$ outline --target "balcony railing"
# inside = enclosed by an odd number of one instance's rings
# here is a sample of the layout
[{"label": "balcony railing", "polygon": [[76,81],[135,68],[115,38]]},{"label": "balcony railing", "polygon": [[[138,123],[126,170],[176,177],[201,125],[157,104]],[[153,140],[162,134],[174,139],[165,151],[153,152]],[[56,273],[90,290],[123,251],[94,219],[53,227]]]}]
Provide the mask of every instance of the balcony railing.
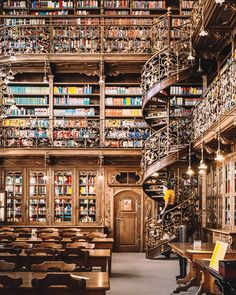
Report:
[{"label": "balcony railing", "polygon": [[51,119],[39,117],[33,117],[31,118],[5,118],[1,123],[1,129],[0,148],[78,148],[120,148],[141,149],[144,141],[150,136],[150,129],[143,121],[134,119],[130,120],[104,120],[84,118],[75,119],[71,118],[60,118]]},{"label": "balcony railing", "polygon": [[[142,85],[143,93],[145,94],[155,85],[160,84],[164,80],[171,77],[179,74],[183,71],[187,69],[192,66],[194,58],[194,51],[192,47],[192,43],[191,39],[192,33],[192,29],[190,21],[185,21],[179,26],[173,26],[170,24],[171,20],[168,20],[169,15],[162,19],[155,27],[157,33],[156,34],[155,49],[159,51],[149,59],[146,63],[143,68],[142,75]],[[167,21],[169,25],[166,24]],[[145,105],[145,99],[144,102]]]},{"label": "balcony railing", "polygon": [[227,112],[231,109],[236,105],[236,99],[235,101],[236,93],[236,58],[228,61],[226,65],[215,79],[211,84],[203,95],[203,99],[194,107],[193,114],[193,118],[194,138],[197,138],[222,116],[227,115]]},{"label": "balcony railing", "polygon": [[99,24],[99,18],[97,22],[93,21],[83,24],[78,23],[78,19],[58,19],[54,21],[43,19],[26,18],[24,19],[9,19],[5,24],[0,27],[0,55],[4,56],[24,54],[61,54],[65,53],[72,54],[119,53],[130,53],[147,54],[151,53],[156,49],[153,43],[154,37],[154,32],[152,23],[145,24],[130,24],[126,25],[112,24]]},{"label": "balcony railing", "polygon": [[191,117],[186,117],[184,118],[180,118],[166,126],[154,133],[144,142],[143,151],[142,167],[145,172],[152,164],[173,153],[174,153],[187,146],[191,140],[192,134]]}]

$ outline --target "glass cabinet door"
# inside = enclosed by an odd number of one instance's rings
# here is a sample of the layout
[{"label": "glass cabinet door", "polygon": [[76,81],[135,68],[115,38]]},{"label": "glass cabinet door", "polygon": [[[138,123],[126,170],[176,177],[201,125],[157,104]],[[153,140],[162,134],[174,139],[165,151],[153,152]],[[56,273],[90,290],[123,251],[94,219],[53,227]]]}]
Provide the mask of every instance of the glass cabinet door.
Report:
[{"label": "glass cabinet door", "polygon": [[2,223],[6,222],[6,195],[5,191],[0,191],[0,223]]},{"label": "glass cabinet door", "polygon": [[22,171],[17,171],[13,172],[6,172],[5,183],[5,189],[7,193],[7,222],[22,223],[23,221],[23,182]]},{"label": "glass cabinet door", "polygon": [[46,171],[30,171],[29,176],[29,185],[28,206],[28,214],[29,222],[32,223],[46,223],[47,221],[47,176]]},{"label": "glass cabinet door", "polygon": [[96,221],[97,211],[96,186],[97,188],[96,179],[97,181],[96,172],[92,171],[81,171],[79,174],[79,222],[87,222],[91,223]]},{"label": "glass cabinet door", "polygon": [[57,171],[54,175],[54,222],[56,223],[61,222],[65,222],[67,223],[72,222],[72,191],[73,193],[72,184],[72,171]]}]

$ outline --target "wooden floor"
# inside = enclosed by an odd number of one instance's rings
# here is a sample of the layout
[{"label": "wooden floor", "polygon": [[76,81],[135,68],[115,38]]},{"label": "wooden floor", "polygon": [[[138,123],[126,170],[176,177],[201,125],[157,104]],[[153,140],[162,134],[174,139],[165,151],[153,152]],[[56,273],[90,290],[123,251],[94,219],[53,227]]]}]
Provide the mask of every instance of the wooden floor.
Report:
[{"label": "wooden floor", "polygon": [[[109,295],[171,295],[176,286],[175,276],[179,274],[179,269],[178,260],[174,256],[170,259],[165,259],[162,255],[160,259],[152,260],[147,260],[144,253],[114,253],[113,256],[112,275],[111,280],[111,290],[106,293]],[[192,288],[189,292],[183,292],[178,294],[185,295],[193,295],[196,288]]]}]

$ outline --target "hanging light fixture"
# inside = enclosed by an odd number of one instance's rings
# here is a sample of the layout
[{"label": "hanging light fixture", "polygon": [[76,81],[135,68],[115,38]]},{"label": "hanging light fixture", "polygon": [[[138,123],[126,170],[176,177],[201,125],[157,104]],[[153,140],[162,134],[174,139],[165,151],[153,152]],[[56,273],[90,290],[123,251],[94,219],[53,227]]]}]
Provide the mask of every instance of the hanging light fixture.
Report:
[{"label": "hanging light fixture", "polygon": [[104,178],[102,166],[103,166],[104,158],[105,157],[101,154],[99,157],[99,169],[98,180],[103,181]]},{"label": "hanging light fixture", "polygon": [[192,29],[190,26],[190,34],[189,32],[190,36],[190,41],[188,42],[190,42],[189,46],[190,44],[190,49],[189,54],[187,58],[189,61],[193,61],[195,59],[193,55],[193,51],[192,40]]},{"label": "hanging light fixture", "polygon": [[207,165],[205,164],[203,155],[204,151],[204,144],[202,141],[201,154],[201,159],[198,169],[199,167],[199,174],[204,174],[207,168]]},{"label": "hanging light fixture", "polygon": [[208,32],[205,30],[204,25],[204,8],[202,5],[202,12],[201,16],[202,22],[200,31],[199,36],[204,37],[208,35]]},{"label": "hanging light fixture", "polygon": [[216,158],[215,156],[214,160],[220,162],[224,161],[224,157],[221,150],[220,145],[220,131],[219,129],[218,136],[218,148],[216,152]]},{"label": "hanging light fixture", "polygon": [[47,64],[45,59],[44,68],[44,74],[43,83],[49,83],[47,79]]},{"label": "hanging light fixture", "polygon": [[198,74],[202,74],[203,72],[203,71],[201,67],[201,58],[199,58],[199,60],[197,72]]},{"label": "hanging light fixture", "polygon": [[186,173],[188,173],[186,174],[190,176],[189,177],[193,176],[194,174],[194,172],[191,167],[191,141],[189,144],[189,164],[188,169]]},{"label": "hanging light fixture", "polygon": [[215,3],[218,4],[222,5],[225,1],[226,0],[215,0]]}]

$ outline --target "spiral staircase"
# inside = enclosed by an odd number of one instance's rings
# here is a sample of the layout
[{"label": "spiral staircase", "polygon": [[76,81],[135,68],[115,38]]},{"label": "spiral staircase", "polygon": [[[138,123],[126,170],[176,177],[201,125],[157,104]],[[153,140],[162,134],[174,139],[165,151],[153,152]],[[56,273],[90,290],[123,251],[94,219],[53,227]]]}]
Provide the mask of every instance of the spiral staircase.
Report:
[{"label": "spiral staircase", "polygon": [[[170,250],[168,243],[178,237],[178,230],[180,225],[192,224],[194,216],[194,209],[196,201],[196,192],[192,180],[187,179],[183,179],[167,173],[167,167],[188,154],[188,146],[192,136],[192,131],[191,116],[185,114],[184,110],[176,104],[176,105],[170,103],[170,87],[189,80],[193,75],[195,67],[194,59],[194,52],[191,39],[192,33],[192,25],[189,19],[178,19],[172,16],[170,10],[168,13],[157,21],[155,25],[156,35],[156,54],[149,59],[143,67],[142,76],[143,102],[143,116],[146,121],[153,130],[152,134],[145,142],[143,148],[143,156],[141,164],[144,176],[143,189],[146,194],[160,204],[161,204],[163,197],[162,189],[164,180],[171,179],[175,184],[175,190],[177,197],[177,206],[165,212],[168,218],[163,217],[158,214],[146,221],[146,254],[147,258],[153,258]],[[167,232],[169,238],[165,238]]]}]

